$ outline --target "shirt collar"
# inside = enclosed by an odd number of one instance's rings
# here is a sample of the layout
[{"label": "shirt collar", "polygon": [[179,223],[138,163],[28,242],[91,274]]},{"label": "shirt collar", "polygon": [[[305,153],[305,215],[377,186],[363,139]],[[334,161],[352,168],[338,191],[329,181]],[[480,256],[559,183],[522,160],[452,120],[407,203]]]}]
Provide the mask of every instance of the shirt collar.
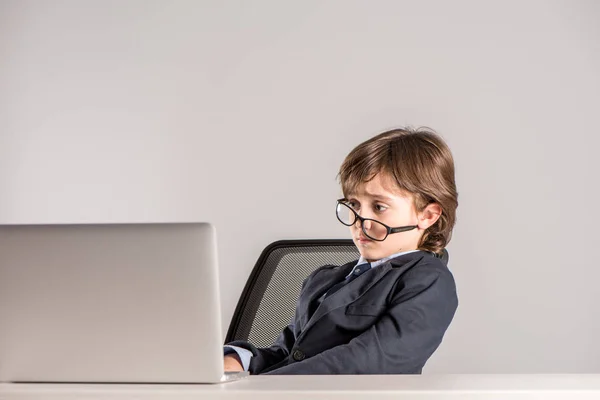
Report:
[{"label": "shirt collar", "polygon": [[[410,251],[405,251],[396,253],[389,256],[388,257],[377,260],[370,263],[372,269],[380,265],[393,258],[397,257],[401,255],[407,254],[419,251],[420,250],[408,250]],[[359,266],[360,265],[366,264],[369,262],[365,259],[364,259],[362,255],[361,255],[357,263],[350,273],[349,275],[351,275],[355,268]]]}]

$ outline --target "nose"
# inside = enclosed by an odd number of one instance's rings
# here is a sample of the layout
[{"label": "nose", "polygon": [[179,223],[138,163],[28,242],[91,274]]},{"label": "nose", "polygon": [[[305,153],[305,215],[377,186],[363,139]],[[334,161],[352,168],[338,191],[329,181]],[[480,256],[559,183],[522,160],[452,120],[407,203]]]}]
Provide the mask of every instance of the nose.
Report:
[{"label": "nose", "polygon": [[366,220],[362,222],[363,224],[364,229],[367,230],[371,229],[371,224],[373,223],[369,220]]}]

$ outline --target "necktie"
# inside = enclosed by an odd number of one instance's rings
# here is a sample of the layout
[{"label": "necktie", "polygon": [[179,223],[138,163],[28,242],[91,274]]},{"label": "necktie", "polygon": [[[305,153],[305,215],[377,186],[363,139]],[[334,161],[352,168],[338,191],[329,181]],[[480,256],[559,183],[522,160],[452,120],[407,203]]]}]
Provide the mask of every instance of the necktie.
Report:
[{"label": "necktie", "polygon": [[351,274],[342,281],[331,287],[326,293],[324,297],[325,298],[331,295],[345,285],[352,281],[365,272],[371,269],[370,263],[366,263],[358,266],[353,270]]}]

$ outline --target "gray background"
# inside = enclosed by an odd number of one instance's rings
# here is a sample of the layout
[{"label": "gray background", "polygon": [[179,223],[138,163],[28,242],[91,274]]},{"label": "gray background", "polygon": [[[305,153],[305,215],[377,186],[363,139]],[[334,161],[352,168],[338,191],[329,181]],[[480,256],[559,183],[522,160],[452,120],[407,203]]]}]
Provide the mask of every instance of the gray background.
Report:
[{"label": "gray background", "polygon": [[600,101],[600,3],[593,1],[436,1],[16,1],[0,0],[0,223],[180,221],[213,221],[219,234],[224,330],[255,260],[266,245],[278,239],[349,237],[334,216],[334,200],[341,194],[335,179],[340,163],[353,146],[382,130],[406,124],[431,126],[442,134],[455,154],[459,200],[458,221],[449,250],[462,304],[443,344],[425,371],[443,373],[600,372],[598,266],[598,130],[596,123]]}]

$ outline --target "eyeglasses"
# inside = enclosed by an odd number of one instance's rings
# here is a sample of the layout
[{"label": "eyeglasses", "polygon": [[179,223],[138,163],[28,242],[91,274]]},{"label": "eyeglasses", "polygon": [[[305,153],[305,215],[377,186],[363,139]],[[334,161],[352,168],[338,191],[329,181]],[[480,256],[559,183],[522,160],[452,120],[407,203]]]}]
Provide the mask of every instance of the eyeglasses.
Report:
[{"label": "eyeglasses", "polygon": [[[377,220],[361,217],[351,206],[347,204],[347,198],[337,199],[336,212],[337,219],[343,224],[347,226],[351,226],[355,224],[357,220],[361,222],[360,223],[363,233],[369,238],[376,241],[384,241],[390,233],[391,234],[408,231],[418,228],[418,225],[413,225],[401,227],[395,227],[393,228]],[[365,221],[369,221],[369,229],[366,229],[365,225]]]}]

